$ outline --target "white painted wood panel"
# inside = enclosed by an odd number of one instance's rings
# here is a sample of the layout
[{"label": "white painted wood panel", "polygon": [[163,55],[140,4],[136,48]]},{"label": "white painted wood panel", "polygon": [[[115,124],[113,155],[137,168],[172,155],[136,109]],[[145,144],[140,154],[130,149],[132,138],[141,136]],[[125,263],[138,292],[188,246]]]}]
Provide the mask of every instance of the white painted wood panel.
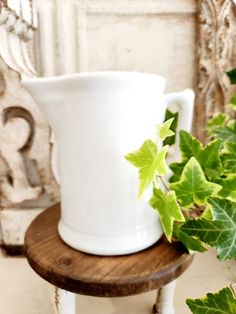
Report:
[{"label": "white painted wood panel", "polygon": [[194,85],[196,59],[196,37],[193,35],[195,31],[195,16],[190,15],[186,21],[182,15],[160,15],[156,14],[144,15],[133,15],[128,17],[124,15],[87,14],[87,27],[88,29],[86,41],[87,47],[87,70],[93,71],[100,70],[124,70],[141,71],[161,74],[166,77],[169,90],[179,90]]},{"label": "white painted wood panel", "polygon": [[[47,41],[43,35],[45,31],[41,28],[41,33],[45,43],[41,42],[42,60],[46,59],[54,50],[55,73],[60,74],[89,71],[110,70],[141,71],[158,73],[166,77],[168,82],[168,90],[179,90],[183,88],[194,86],[196,74],[196,62],[197,2],[193,0],[161,0],[157,1],[143,0],[118,1],[102,0],[69,0],[43,1],[36,0],[36,4],[43,13],[43,7],[54,8],[56,13],[53,23],[48,16],[48,22],[57,26],[50,40],[47,32]],[[46,75],[45,62],[42,62],[41,72]],[[42,44],[48,48],[42,50]]]}]

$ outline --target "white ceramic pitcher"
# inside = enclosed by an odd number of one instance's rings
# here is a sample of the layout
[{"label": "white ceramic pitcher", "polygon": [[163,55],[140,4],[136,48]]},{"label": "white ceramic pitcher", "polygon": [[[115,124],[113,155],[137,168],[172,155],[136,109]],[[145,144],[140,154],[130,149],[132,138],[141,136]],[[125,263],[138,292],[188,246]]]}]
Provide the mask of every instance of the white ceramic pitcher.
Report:
[{"label": "white ceramic pitcher", "polygon": [[140,201],[138,198],[138,171],[125,160],[125,155],[139,148],[146,139],[151,139],[155,136],[156,125],[162,123],[168,104],[174,102],[178,104],[180,109],[179,129],[190,130],[192,118],[194,94],[191,90],[164,96],[165,79],[159,75],[131,72],[94,72],[58,77],[36,79],[22,82],[34,98],[50,124],[56,135],[58,148],[62,214],[58,229],[61,237],[66,243],[76,249],[97,255],[116,255],[132,253],[148,247],[157,241],[162,236],[162,229],[156,213],[148,204],[150,195],[149,190]]}]

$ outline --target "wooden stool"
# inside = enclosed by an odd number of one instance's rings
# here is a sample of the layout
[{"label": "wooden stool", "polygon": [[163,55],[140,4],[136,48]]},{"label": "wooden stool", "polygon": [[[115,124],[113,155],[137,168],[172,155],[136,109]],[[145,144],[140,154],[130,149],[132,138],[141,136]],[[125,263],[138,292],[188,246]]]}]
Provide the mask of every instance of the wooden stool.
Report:
[{"label": "wooden stool", "polygon": [[90,255],[73,249],[66,245],[58,236],[57,227],[60,216],[60,205],[56,204],[45,211],[34,220],[28,229],[25,239],[25,243],[26,255],[30,265],[40,276],[60,289],[56,289],[57,293],[56,297],[58,313],[63,314],[75,314],[75,293],[92,296],[105,297],[119,297],[137,294],[157,289],[157,299],[153,309],[153,313],[170,314],[174,314],[173,304],[175,279],[185,271],[192,261],[193,256],[188,254],[184,248],[180,243],[169,244],[164,237],[151,247],[143,251],[133,254],[115,257]]}]

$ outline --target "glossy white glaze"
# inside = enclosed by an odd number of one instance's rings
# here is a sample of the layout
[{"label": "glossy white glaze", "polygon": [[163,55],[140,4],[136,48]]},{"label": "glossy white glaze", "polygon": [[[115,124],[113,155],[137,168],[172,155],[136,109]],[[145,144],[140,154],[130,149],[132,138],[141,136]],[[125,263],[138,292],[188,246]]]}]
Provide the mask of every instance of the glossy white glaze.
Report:
[{"label": "glossy white glaze", "polygon": [[164,97],[165,79],[158,75],[132,72],[94,72],[58,77],[37,79],[24,81],[23,84],[33,96],[55,132],[58,146],[59,166],[61,189],[62,215],[59,227],[59,234],[65,242],[77,249],[94,254],[109,255],[126,254],[141,250],[151,245],[159,239],[162,234],[160,222],[155,212],[147,204],[151,194],[151,189],[145,193],[142,199],[138,201],[138,177],[137,170],[126,161],[124,156],[140,147],[145,140],[154,138],[157,124],[161,124],[164,118],[165,110],[169,103],[176,101],[182,111],[180,128],[189,129],[191,125],[193,105],[193,92],[189,90]]}]

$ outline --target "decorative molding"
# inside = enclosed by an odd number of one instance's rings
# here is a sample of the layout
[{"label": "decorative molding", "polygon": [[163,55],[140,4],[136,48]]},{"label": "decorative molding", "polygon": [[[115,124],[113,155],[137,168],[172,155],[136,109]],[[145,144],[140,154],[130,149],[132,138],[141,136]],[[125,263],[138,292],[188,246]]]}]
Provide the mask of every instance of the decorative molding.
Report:
[{"label": "decorative molding", "polygon": [[2,59],[0,59],[0,70],[3,89],[0,96],[0,161],[2,165],[0,177],[0,191],[1,189],[0,201],[1,207],[7,208],[17,207],[15,208],[28,207],[41,207],[48,206],[58,200],[58,187],[52,174],[50,162],[50,136],[51,136],[49,127],[37,106],[27,92],[20,86],[20,78],[18,74],[6,66]]},{"label": "decorative molding", "polygon": [[37,58],[38,68],[41,76],[54,76],[58,74],[57,64],[58,62],[57,57],[58,59],[57,52],[57,27],[56,16],[57,9],[55,5],[55,0],[41,0],[39,1],[34,1],[37,5],[37,12],[39,17],[38,26],[38,34],[36,31],[37,36],[35,42],[36,40],[37,51],[35,51]]},{"label": "decorative molding", "polygon": [[[99,1],[89,0],[85,2],[80,0],[74,0],[73,2],[77,13],[73,16],[77,18],[73,23],[77,29],[77,39],[79,50],[77,65],[77,69],[81,72],[85,72],[90,70],[88,41],[89,23],[89,18],[103,16],[108,16],[116,18],[125,17],[127,21],[130,18],[138,16],[149,17],[156,16],[156,18],[163,16],[175,18],[175,16],[182,17],[196,16],[196,4],[192,1],[175,1],[174,3],[167,0],[162,0],[157,3],[156,1],[146,1],[144,6],[144,1],[119,1],[115,2],[100,0]],[[67,18],[64,23],[68,20]]]},{"label": "decorative molding", "polygon": [[6,247],[22,246],[24,242],[24,234],[30,222],[45,208],[59,200],[59,188],[52,173],[51,164],[51,154],[52,148],[50,128],[30,95],[20,86],[21,76],[32,77],[36,74],[33,64],[34,57],[33,44],[33,34],[37,26],[37,15],[31,0],[8,0],[0,3],[0,36],[1,40],[0,51],[0,209],[0,240]]},{"label": "decorative molding", "polygon": [[[35,19],[30,19],[30,21],[26,21],[28,20],[23,18],[19,13],[20,9],[20,2],[15,2],[18,8],[17,12],[13,1],[13,8],[9,7],[11,6],[6,6],[0,3],[0,25],[1,25],[5,28],[7,32],[12,33],[13,33],[17,36],[22,40],[27,42],[28,41],[32,40],[33,36],[33,33],[36,29],[36,23]],[[31,3],[26,1],[25,3],[29,5]],[[33,13],[31,17],[34,17]]]},{"label": "decorative molding", "polygon": [[22,208],[21,210],[17,209],[12,209],[4,210],[0,212],[0,219],[2,230],[2,240],[5,246],[22,246],[24,243],[24,236],[27,229],[32,220],[44,210],[42,209],[30,209],[32,210]]},{"label": "decorative molding", "polygon": [[10,69],[0,57],[0,165],[0,242],[8,247],[23,245],[25,231],[32,220],[45,208],[59,200],[59,189],[52,173],[51,164],[51,154],[52,146],[50,140],[51,136],[51,132],[41,113],[31,97],[20,85],[20,77],[18,73]]},{"label": "decorative molding", "polygon": [[[89,13],[113,14],[136,15],[152,14],[163,15],[169,14],[171,15],[195,14],[197,9],[197,5],[195,1],[183,0],[175,0],[173,3],[173,0],[159,0],[158,2],[153,0],[140,1],[140,0],[132,1],[134,0],[121,0],[117,1],[103,0],[70,0],[76,6],[78,10],[84,10]],[[65,0],[61,0],[61,2],[69,2]]]},{"label": "decorative molding", "polygon": [[32,54],[32,41],[34,32],[37,27],[37,15],[31,0],[8,0],[0,2],[0,35],[1,41],[0,50],[0,54],[4,59],[7,64],[13,69],[19,72],[24,76],[33,76],[37,74],[35,70],[31,59],[29,54]]},{"label": "decorative molding", "polygon": [[[91,71],[90,58],[91,50],[89,46],[90,42],[89,34],[91,30],[90,21],[96,19],[100,19],[104,16],[117,20],[122,19],[127,22],[137,17],[147,21],[155,17],[157,21],[166,18],[172,20],[179,19],[179,23],[185,24],[185,27],[189,28],[188,18],[195,19],[197,12],[197,3],[193,0],[161,0],[157,1],[151,0],[121,0],[117,1],[103,0],[57,0],[55,1],[35,0],[35,4],[39,13],[40,40],[42,47],[47,47],[47,50],[41,48],[41,73],[46,75],[53,72],[51,68],[57,69],[53,73],[60,74],[70,74],[70,73]],[[54,25],[55,27],[49,30],[45,25]],[[105,45],[104,50],[110,50],[109,45]],[[146,26],[139,25],[141,29]],[[99,38],[95,41],[99,43]],[[54,14],[50,15],[51,10]],[[130,26],[132,29],[132,20]],[[110,34],[107,39],[108,44],[109,38]],[[45,16],[44,12],[48,12]]]},{"label": "decorative molding", "polygon": [[214,0],[201,0],[199,4],[199,40],[198,57],[199,55],[198,73],[199,77],[198,82],[198,90],[196,112],[197,114],[195,128],[195,132],[200,138],[204,139],[205,135],[204,129],[207,119],[212,116],[215,112],[224,111],[224,105],[228,102],[233,91],[225,72],[236,66],[236,48],[235,44],[236,40],[236,6],[235,1],[231,0],[222,1]]}]

